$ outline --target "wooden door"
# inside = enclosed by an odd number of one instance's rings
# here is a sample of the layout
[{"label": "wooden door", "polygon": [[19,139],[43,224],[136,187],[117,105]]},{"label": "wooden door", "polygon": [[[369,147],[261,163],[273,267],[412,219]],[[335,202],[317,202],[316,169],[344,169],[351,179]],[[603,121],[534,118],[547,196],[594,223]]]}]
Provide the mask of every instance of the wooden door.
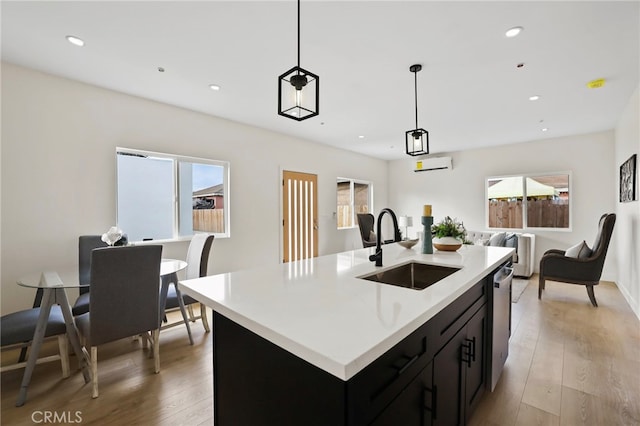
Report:
[{"label": "wooden door", "polygon": [[317,232],[318,228],[317,211],[317,175],[299,172],[283,171],[283,262],[287,262],[316,257],[318,252],[318,239]]}]

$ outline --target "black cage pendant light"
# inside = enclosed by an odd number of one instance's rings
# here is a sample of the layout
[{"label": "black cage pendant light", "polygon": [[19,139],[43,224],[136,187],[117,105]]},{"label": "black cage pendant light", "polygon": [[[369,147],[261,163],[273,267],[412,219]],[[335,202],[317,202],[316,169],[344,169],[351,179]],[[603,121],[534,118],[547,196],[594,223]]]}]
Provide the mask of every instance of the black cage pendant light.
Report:
[{"label": "black cage pendant light", "polygon": [[298,0],[298,31],[297,35],[298,49],[298,64],[278,77],[278,89],[279,93],[278,102],[278,114],[295,120],[300,121],[319,115],[319,77],[316,75],[300,67],[300,0]]},{"label": "black cage pendant light", "polygon": [[415,110],[416,128],[406,132],[406,152],[408,155],[415,156],[424,155],[429,153],[429,134],[425,129],[419,128],[418,123],[417,89],[417,74],[422,68],[422,66],[418,64],[410,66],[409,70],[415,75]]}]

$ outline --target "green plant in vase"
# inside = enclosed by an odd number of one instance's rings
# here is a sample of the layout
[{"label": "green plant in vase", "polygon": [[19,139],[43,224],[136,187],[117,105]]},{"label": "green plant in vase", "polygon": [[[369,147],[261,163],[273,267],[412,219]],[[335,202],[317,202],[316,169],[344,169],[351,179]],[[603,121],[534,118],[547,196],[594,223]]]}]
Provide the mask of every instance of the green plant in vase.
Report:
[{"label": "green plant in vase", "polygon": [[446,216],[443,220],[436,224],[432,225],[431,229],[433,240],[433,244],[438,250],[453,251],[458,249],[464,243],[469,243],[466,239],[467,232],[464,226],[463,222],[453,219],[449,216]]}]

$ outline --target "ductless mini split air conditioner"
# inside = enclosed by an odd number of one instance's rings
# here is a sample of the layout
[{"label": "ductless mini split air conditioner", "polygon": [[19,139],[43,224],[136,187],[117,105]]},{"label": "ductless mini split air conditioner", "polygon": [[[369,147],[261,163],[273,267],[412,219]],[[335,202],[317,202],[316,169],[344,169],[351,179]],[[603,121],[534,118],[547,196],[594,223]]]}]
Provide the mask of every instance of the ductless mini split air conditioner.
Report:
[{"label": "ductless mini split air conditioner", "polygon": [[433,157],[431,158],[426,158],[416,161],[415,166],[415,172],[429,171],[438,170],[452,170],[452,157]]}]

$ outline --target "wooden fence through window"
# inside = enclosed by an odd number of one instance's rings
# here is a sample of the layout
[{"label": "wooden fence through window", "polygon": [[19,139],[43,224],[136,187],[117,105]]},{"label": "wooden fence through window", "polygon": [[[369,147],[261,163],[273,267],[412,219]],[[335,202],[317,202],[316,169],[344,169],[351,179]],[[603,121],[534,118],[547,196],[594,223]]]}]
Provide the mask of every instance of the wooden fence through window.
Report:
[{"label": "wooden fence through window", "polygon": [[[337,205],[337,227],[340,228],[350,227],[354,227],[358,226],[357,219],[353,217],[351,207],[348,205]],[[368,213],[368,205],[362,205],[360,206],[356,206],[356,213]]]},{"label": "wooden fence through window", "polygon": [[[567,200],[536,200],[532,199],[527,201],[527,227],[554,228],[569,228],[569,205]],[[523,229],[523,204],[522,200],[511,201],[501,200],[491,200],[489,203],[489,228],[510,228]]]},{"label": "wooden fence through window", "polygon": [[193,209],[193,230],[196,231],[218,233],[224,233],[224,209]]}]

